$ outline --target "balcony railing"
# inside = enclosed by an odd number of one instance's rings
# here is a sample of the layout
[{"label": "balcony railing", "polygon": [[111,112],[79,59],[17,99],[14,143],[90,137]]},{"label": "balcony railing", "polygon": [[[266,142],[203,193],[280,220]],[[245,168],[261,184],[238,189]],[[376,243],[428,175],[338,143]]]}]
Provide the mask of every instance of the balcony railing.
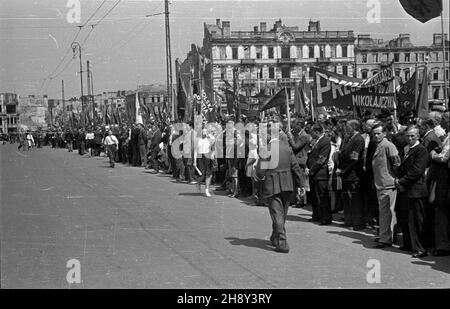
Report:
[{"label": "balcony railing", "polygon": [[279,58],[281,59],[277,59],[277,63],[281,65],[282,64],[294,64],[296,63],[296,59],[294,58]]},{"label": "balcony railing", "polygon": [[255,59],[241,59],[241,64],[244,65],[254,65],[256,63]]},{"label": "balcony railing", "polygon": [[331,58],[329,57],[319,57],[321,58],[316,58],[316,62],[319,63],[329,63],[331,62]]},{"label": "balcony railing", "polygon": [[[292,32],[296,39],[338,39],[336,38],[345,39],[354,39],[354,31],[322,31],[318,32],[298,31],[292,31]],[[213,33],[212,36],[213,39],[275,39],[277,34],[274,32],[268,32],[240,31],[233,31],[228,35],[224,35],[220,33]]]}]

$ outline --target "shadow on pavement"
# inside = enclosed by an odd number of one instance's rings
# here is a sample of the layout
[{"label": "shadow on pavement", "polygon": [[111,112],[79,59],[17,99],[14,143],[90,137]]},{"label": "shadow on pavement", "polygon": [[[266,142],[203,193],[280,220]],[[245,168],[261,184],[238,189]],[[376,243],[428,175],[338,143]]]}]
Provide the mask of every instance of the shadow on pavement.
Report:
[{"label": "shadow on pavement", "polygon": [[410,255],[410,253],[409,252],[401,251],[397,248],[393,247],[391,247],[381,249],[377,249],[373,247],[378,244],[374,241],[374,236],[372,235],[365,235],[361,233],[350,231],[327,231],[327,233],[343,236],[355,239],[357,240],[352,243],[358,244],[362,244],[364,248],[372,249],[373,250],[377,250],[388,251],[397,253]]},{"label": "shadow on pavement", "polygon": [[439,257],[432,256],[428,256],[419,260],[413,261],[412,264],[429,266],[433,269],[439,271],[449,274],[450,274],[450,258],[449,256]]},{"label": "shadow on pavement", "polygon": [[204,196],[204,193],[198,192],[190,192],[184,193],[186,192],[182,192],[177,194],[180,196]]},{"label": "shadow on pavement", "polygon": [[309,219],[304,217],[300,215],[288,215],[286,219],[289,221],[306,222],[311,223],[308,221]]},{"label": "shadow on pavement", "polygon": [[225,239],[230,241],[230,244],[238,246],[244,246],[263,249],[269,251],[274,251],[274,249],[271,245],[270,241],[261,239],[251,238],[246,239],[242,239],[235,237],[226,237]]}]

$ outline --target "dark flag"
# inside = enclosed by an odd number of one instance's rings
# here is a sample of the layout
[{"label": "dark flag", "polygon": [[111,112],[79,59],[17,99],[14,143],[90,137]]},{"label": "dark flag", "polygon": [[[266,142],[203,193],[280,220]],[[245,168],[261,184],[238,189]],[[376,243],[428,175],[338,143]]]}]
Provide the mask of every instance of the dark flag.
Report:
[{"label": "dark flag", "polygon": [[295,110],[298,114],[299,115],[303,117],[306,115],[305,109],[306,103],[305,105],[305,100],[304,95],[302,90],[296,85],[295,88],[294,104]]},{"label": "dark flag", "polygon": [[235,95],[233,91],[226,89],[224,89],[225,97],[226,95],[227,110],[228,114],[235,114]]},{"label": "dark flag", "polygon": [[443,9],[443,5],[442,0],[400,0],[400,2],[406,12],[414,18],[420,22],[425,23],[430,20],[439,16]]},{"label": "dark flag", "polygon": [[417,117],[427,117],[428,115],[428,107],[429,109],[428,100],[428,75],[427,68],[425,65],[423,73],[423,78],[420,91],[418,100],[417,113]]},{"label": "dark flag", "polygon": [[405,115],[416,108],[416,98],[418,94],[417,81],[417,69],[416,72],[412,75],[410,79],[401,86],[398,93],[398,104],[397,108],[400,115]]},{"label": "dark flag", "polygon": [[116,112],[117,108],[114,110],[112,110],[113,125],[114,124],[118,124],[118,120]]},{"label": "dark flag", "polygon": [[264,102],[263,107],[262,105],[261,111],[264,111],[271,108],[276,107],[285,107],[286,103],[286,98],[285,89],[283,88],[276,93],[276,94]]}]

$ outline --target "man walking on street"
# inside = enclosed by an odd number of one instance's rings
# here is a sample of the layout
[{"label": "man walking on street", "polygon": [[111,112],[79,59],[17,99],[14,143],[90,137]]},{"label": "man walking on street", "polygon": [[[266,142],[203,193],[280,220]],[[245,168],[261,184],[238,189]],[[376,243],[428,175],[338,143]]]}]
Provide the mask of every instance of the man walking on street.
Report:
[{"label": "man walking on street", "polygon": [[111,130],[108,131],[108,135],[105,139],[105,146],[111,167],[114,168],[115,164],[114,159],[115,161],[115,154],[117,150],[118,142],[117,138],[113,135]]},{"label": "man walking on street", "polygon": [[283,141],[277,137],[273,137],[268,143],[271,150],[270,156],[278,156],[278,158],[267,158],[271,161],[274,160],[275,166],[269,166],[268,162],[262,162],[268,159],[261,159],[258,164],[255,180],[264,181],[264,197],[269,198],[269,209],[272,222],[272,229],[271,242],[277,252],[285,253],[289,253],[289,247],[286,235],[285,224],[290,201],[295,187],[304,192],[304,185],[301,171],[296,158],[288,143]]},{"label": "man walking on street", "polygon": [[397,193],[395,185],[395,176],[398,172],[400,165],[400,159],[396,147],[389,141],[385,138],[386,129],[380,122],[373,127],[373,136],[377,146],[372,161],[373,172],[379,209],[379,243],[373,248],[383,248],[392,247],[394,227],[396,222],[395,207]]}]

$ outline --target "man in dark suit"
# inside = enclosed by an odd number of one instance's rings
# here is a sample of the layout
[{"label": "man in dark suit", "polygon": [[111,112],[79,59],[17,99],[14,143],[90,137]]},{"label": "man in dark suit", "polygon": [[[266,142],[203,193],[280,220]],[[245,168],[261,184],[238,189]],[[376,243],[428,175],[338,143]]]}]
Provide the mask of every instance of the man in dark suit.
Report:
[{"label": "man in dark suit", "polygon": [[[286,235],[285,224],[290,201],[292,197],[295,186],[302,188],[304,187],[300,168],[289,144],[278,137],[273,137],[268,143],[270,151],[269,155],[263,155],[259,161],[257,166],[256,177],[256,181],[264,181],[263,187],[264,197],[268,198],[270,215],[273,223],[272,228],[271,242],[275,247],[277,252],[288,253],[289,249]],[[285,133],[279,132],[280,135]],[[302,193],[305,193],[303,188]]]},{"label": "man in dark suit", "polygon": [[[310,135],[304,130],[304,124],[301,120],[297,120],[294,124],[292,132],[288,132],[287,135],[289,143],[296,157],[301,170],[302,170],[302,174],[305,178],[304,181],[306,182],[307,180],[305,172],[306,168],[306,165],[308,157],[308,153],[310,150],[310,144],[312,139]],[[302,199],[297,202],[300,207],[306,206],[306,195],[304,195]]]},{"label": "man in dark suit", "polygon": [[399,171],[399,178],[394,181],[399,191],[405,193],[406,202],[408,206],[408,225],[410,234],[413,253],[413,257],[421,258],[427,255],[427,250],[424,246],[424,232],[423,228],[425,217],[425,204],[428,193],[425,180],[425,170],[428,164],[429,156],[425,147],[419,143],[419,129],[416,127],[410,127],[407,131],[406,136],[409,144],[405,148],[405,155],[402,161]]},{"label": "man in dark suit", "polygon": [[155,173],[159,173],[159,163],[158,158],[160,150],[159,144],[161,143],[162,139],[162,134],[160,128],[156,125],[155,124],[154,130],[155,130],[151,140],[151,147],[150,151],[152,163],[152,166],[155,171]]},{"label": "man in dark suit", "polygon": [[146,168],[147,164],[147,148],[146,150],[147,142],[147,133],[145,129],[143,124],[139,123],[138,138],[137,136],[139,150],[139,154],[141,161],[141,166]]},{"label": "man in dark suit", "polygon": [[315,221],[320,222],[321,225],[331,224],[332,220],[331,206],[328,193],[328,181],[329,177],[328,172],[328,166],[327,164],[331,149],[331,140],[324,132],[323,128],[319,123],[312,126],[311,136],[315,142],[311,150],[308,155],[306,172],[309,176],[312,200],[312,209],[313,211],[311,221]]},{"label": "man in dark suit", "polygon": [[[429,118],[419,120],[419,132],[421,137],[421,141],[422,145],[426,148],[430,157],[433,150],[437,150],[442,148],[442,143],[441,141],[434,131],[435,125],[433,119]],[[424,245],[430,247],[434,247],[434,204],[427,201],[425,208],[425,218],[424,227],[425,241]],[[440,175],[439,174],[443,172],[441,167],[439,163],[429,160],[428,169],[426,173],[426,183],[428,192],[432,192],[432,185],[436,182]]]},{"label": "man in dark suit", "polygon": [[361,188],[361,177],[363,173],[364,157],[365,141],[359,132],[360,128],[360,122],[354,119],[347,122],[346,127],[346,138],[339,154],[336,175],[342,177],[342,197],[344,212],[344,220],[346,226],[353,226],[353,230],[362,230],[365,228],[366,224],[364,216],[364,209]]}]

